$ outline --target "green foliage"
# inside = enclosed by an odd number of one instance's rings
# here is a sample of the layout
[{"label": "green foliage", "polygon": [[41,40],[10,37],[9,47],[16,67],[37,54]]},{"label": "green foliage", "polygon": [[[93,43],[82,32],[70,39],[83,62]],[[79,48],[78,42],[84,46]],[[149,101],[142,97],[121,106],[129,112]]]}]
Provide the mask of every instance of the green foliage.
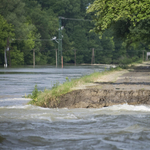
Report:
[{"label": "green foliage", "polygon": [[2,14],[2,16],[6,19],[8,23],[11,23],[14,27],[15,30],[14,30],[16,38],[27,38],[26,35],[27,31],[28,33],[28,28],[23,24],[26,23],[26,17],[24,15],[25,11],[24,9],[25,3],[22,2],[22,0],[1,0],[0,3],[0,14]]},{"label": "green foliage", "polygon": [[136,48],[139,48],[139,43],[145,44],[148,46],[149,41],[148,37],[150,36],[149,27],[150,22],[149,19],[150,15],[149,11],[150,1],[148,0],[140,1],[136,0],[138,1],[130,0],[132,1],[124,0],[95,0],[94,3],[89,6],[87,12],[90,13],[90,12],[94,13],[95,26],[94,31],[102,36],[105,30],[111,27],[113,27],[113,29],[115,37],[118,37],[123,39],[126,44],[127,47],[136,43]]},{"label": "green foliage", "polygon": [[58,87],[60,83],[58,82],[57,82],[54,84],[53,85],[52,89],[54,89]]},{"label": "green foliage", "polygon": [[32,90],[32,94],[31,98],[35,100],[36,99],[37,99],[39,91],[38,92],[37,85],[35,85],[33,92]]},{"label": "green foliage", "polygon": [[66,82],[69,82],[69,78],[67,76],[66,78]]},{"label": "green foliage", "polygon": [[42,91],[38,91],[37,86],[38,85],[35,85],[34,90],[33,90],[31,95],[30,93],[27,97],[26,95],[26,98],[31,98],[32,99],[31,104],[34,104],[37,100],[38,96],[41,92]]},{"label": "green foliage", "polygon": [[136,23],[142,20],[148,19],[150,16],[150,11],[149,9],[150,5],[150,1],[148,0],[141,0],[143,1],[135,0],[95,0],[93,4],[90,5],[87,12],[94,12],[95,14],[96,25],[95,30],[96,31],[101,33],[109,27],[112,23],[117,22],[117,21],[122,19],[123,20],[130,19],[128,20],[132,21],[133,25],[136,25]]},{"label": "green foliage", "polygon": [[14,32],[13,26],[12,25],[7,23],[7,22],[4,18],[4,17],[0,15],[0,64],[5,64],[3,63],[4,61],[4,50],[6,47],[7,43],[7,39],[8,37],[13,38],[15,34],[14,34],[13,30]]},{"label": "green foliage", "polygon": [[42,92],[40,91],[38,91],[37,86],[38,85],[35,85],[34,90],[33,89],[32,94],[30,94],[24,97],[29,98],[31,98],[33,100],[29,103],[32,104],[33,104],[37,102],[38,95]]},{"label": "green foliage", "polygon": [[[95,0],[92,5],[91,3],[86,12],[94,14],[93,15],[95,26],[94,31],[99,34],[102,39],[106,31],[113,31],[112,33],[114,45],[114,53],[112,57],[112,62],[115,63],[124,63],[122,64],[129,63],[139,60],[141,58],[141,54],[142,50],[150,51],[149,50],[149,42],[150,32],[149,27],[150,23],[149,19],[150,15],[149,11],[150,1],[148,0],[137,1],[133,0]],[[106,59],[111,58],[110,56],[105,59],[102,61],[107,61]],[[136,57],[136,59],[132,59],[132,57]]]},{"label": "green foliage", "polygon": [[21,50],[17,50],[17,47],[13,47],[13,51],[12,49],[10,53],[11,53],[11,65],[15,66],[19,65],[23,65],[24,63],[24,53],[22,52],[19,51]]},{"label": "green foliage", "polygon": [[[35,51],[35,65],[42,65],[49,64],[54,65],[56,61],[55,50],[58,49],[58,42],[51,40],[55,35],[58,41],[58,17],[61,16],[66,18],[85,19],[91,20],[93,16],[95,20],[95,30],[98,34],[89,31],[94,27],[93,21],[87,21],[67,19],[61,19],[63,28],[62,32],[63,36],[62,43],[62,54],[64,59],[64,63],[75,63],[75,51],[76,53],[76,63],[79,64],[86,63],[91,64],[92,50],[94,47],[95,53],[95,63],[121,63],[121,58],[126,58],[132,61],[142,58],[142,50],[149,51],[150,47],[149,41],[150,33],[150,28],[149,11],[145,9],[149,8],[149,0],[142,1],[104,0],[62,0],[31,0],[2,0],[0,3],[0,35],[1,33],[0,42],[0,65],[4,65],[4,49],[6,46],[6,41],[9,37],[10,45],[10,59],[9,65],[15,65],[20,64],[29,65],[33,65],[33,48]],[[86,10],[93,13],[86,13]],[[144,7],[140,7],[144,2]],[[99,34],[101,34],[101,39],[99,38]],[[136,59],[131,59],[136,56]]]}]

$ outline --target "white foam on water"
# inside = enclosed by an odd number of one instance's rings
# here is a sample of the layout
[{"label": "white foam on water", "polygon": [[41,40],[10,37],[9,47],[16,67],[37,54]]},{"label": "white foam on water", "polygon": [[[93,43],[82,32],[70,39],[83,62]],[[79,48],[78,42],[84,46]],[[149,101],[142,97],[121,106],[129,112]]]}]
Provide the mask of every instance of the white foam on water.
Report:
[{"label": "white foam on water", "polygon": [[9,101],[30,101],[32,99],[28,98],[9,98],[2,100],[1,98],[0,102]]},{"label": "white foam on water", "polygon": [[14,105],[12,106],[4,106],[0,107],[0,109],[4,109],[2,108],[9,109],[27,109],[31,108],[30,109],[35,107],[31,105]]},{"label": "white foam on water", "polygon": [[149,114],[150,112],[150,106],[146,105],[132,106],[134,105],[123,104],[125,105],[116,105],[108,107],[98,108],[92,108],[88,109],[84,108],[77,108],[73,109],[63,108],[45,108],[37,106],[29,105],[9,106],[0,107],[0,110],[3,115],[4,113],[3,117],[7,117],[5,116],[5,112],[9,117],[21,118],[28,119],[34,119],[47,120],[51,122],[62,120],[60,121],[71,120],[83,120],[81,121],[85,120],[96,121],[97,119],[98,118],[94,116],[105,115],[115,115],[113,116],[126,114],[129,115],[136,114],[138,118],[144,118],[145,116],[145,114]]},{"label": "white foam on water", "polygon": [[[4,106],[0,106],[0,109],[4,108],[7,109],[18,109],[31,110],[49,110],[52,108],[46,108],[32,105],[28,104],[30,105],[27,104],[23,104],[25,105],[16,105]],[[25,101],[27,101],[27,102],[31,99],[29,99]],[[18,101],[19,101],[19,100],[18,99]],[[24,100],[23,99],[23,101],[24,101]]]},{"label": "white foam on water", "polygon": [[[93,108],[83,109],[79,109],[79,112],[77,109],[77,111],[80,115],[81,116],[97,115],[119,115],[128,114],[128,115],[132,114],[136,114],[140,117],[142,118],[145,117],[139,114],[149,114],[150,112],[150,106],[148,105],[137,105],[139,106],[135,105],[136,106],[132,105],[124,104],[122,105],[115,105],[107,107],[99,108]],[[75,111],[76,111],[76,109],[72,110]]]},{"label": "white foam on water", "polygon": [[69,114],[65,115],[65,114],[62,116],[56,117],[56,118],[61,120],[62,119],[79,119],[73,114]]},{"label": "white foam on water", "polygon": [[[73,111],[77,112],[76,111],[80,113],[92,112],[103,111],[105,110],[110,111],[133,111],[146,112],[150,112],[150,106],[148,105],[141,105],[137,106],[125,104],[121,105],[115,105],[107,107],[99,108],[77,108],[73,109],[63,108],[47,108],[31,105],[30,105],[24,104],[26,105],[21,105],[17,106],[19,105],[9,106],[4,106],[0,107],[0,108],[13,109],[29,109],[44,110],[51,110],[59,112],[60,111],[64,111],[62,112],[68,111],[75,112]],[[31,99],[27,99],[28,102]],[[25,100],[23,99],[22,99],[23,101]]]},{"label": "white foam on water", "polygon": [[102,108],[108,110],[116,111],[120,110],[121,111],[135,111],[138,112],[136,111],[141,112],[150,112],[150,106],[148,105],[140,105],[136,106],[138,105],[132,105],[125,104],[121,105],[115,105],[108,107]]}]

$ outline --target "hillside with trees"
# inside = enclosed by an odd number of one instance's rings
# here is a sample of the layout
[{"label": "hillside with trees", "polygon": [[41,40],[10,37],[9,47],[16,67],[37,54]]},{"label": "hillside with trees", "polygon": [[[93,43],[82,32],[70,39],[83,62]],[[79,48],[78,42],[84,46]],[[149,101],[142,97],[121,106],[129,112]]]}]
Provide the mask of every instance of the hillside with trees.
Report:
[{"label": "hillside with trees", "polygon": [[[0,65],[4,66],[4,52],[9,45],[9,51],[7,51],[8,66],[25,65],[33,65],[33,51],[35,51],[35,65],[55,65],[56,59],[56,49],[58,49],[58,41],[53,40],[55,36],[58,40],[59,28],[59,19],[61,16],[61,25],[63,26],[62,35],[62,54],[64,59],[64,63],[75,63],[75,53],[76,55],[76,63],[79,64],[85,63],[90,64],[90,63],[103,64],[125,64],[137,61],[143,58],[143,52],[149,51],[150,46],[149,45],[149,23],[150,25],[149,18],[150,12],[149,8],[150,2],[147,0],[130,1],[126,0],[61,0],[57,1],[55,0],[0,0]],[[94,48],[94,57],[92,61],[92,52]]]}]

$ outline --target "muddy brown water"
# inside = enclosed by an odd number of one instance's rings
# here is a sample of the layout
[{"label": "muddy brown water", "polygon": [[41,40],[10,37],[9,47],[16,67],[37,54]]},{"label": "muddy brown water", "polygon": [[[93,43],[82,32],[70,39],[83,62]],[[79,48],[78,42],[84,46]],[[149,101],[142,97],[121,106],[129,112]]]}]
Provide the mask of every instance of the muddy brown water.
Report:
[{"label": "muddy brown water", "polygon": [[81,66],[76,67],[67,67],[63,69],[51,67],[33,68],[24,68],[0,69],[0,149],[14,150],[43,150],[47,149],[56,150],[80,150],[87,149],[91,150],[95,149],[110,150],[118,150],[122,149],[127,150],[149,149],[150,145],[149,141],[150,139],[150,105],[144,105],[134,106],[126,104],[94,109],[85,109],[81,108],[71,109],[64,108],[60,109],[42,108],[25,104],[30,100],[22,98],[22,95],[31,93],[36,83],[38,86],[39,90],[44,90],[44,88],[50,88],[57,82],[61,83],[64,82],[66,77],[71,78],[76,78],[86,74],[92,73],[94,71],[102,71],[106,66],[101,67]]}]

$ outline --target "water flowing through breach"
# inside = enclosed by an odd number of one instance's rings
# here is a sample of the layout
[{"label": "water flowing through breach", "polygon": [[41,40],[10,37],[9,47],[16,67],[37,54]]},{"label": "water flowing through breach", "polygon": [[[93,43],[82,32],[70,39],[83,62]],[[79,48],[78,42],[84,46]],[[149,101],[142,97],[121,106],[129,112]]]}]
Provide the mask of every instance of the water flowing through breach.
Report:
[{"label": "water flowing through breach", "polygon": [[[68,108],[58,109],[43,108],[25,104],[30,100],[20,97],[26,93],[31,93],[34,86],[33,84],[37,84],[41,90],[44,87],[50,88],[50,83],[59,79],[58,75],[63,78],[58,82],[64,82],[67,75],[69,78],[82,76],[87,71],[88,73],[94,69],[84,67],[78,70],[73,71],[66,67],[65,73],[59,74],[59,69],[55,71],[49,68],[41,70],[36,68],[29,73],[29,69],[11,70],[8,69],[5,74],[1,69],[0,80],[1,85],[0,89],[0,149],[5,150],[34,150],[32,149],[41,150],[49,149],[54,150],[81,150],[85,149],[90,150],[96,149],[109,150],[134,150],[149,149],[150,145],[149,141],[150,139],[150,106],[146,105],[134,106],[127,104],[101,108],[99,109],[66,109]],[[101,72],[102,68],[96,68]]]}]

